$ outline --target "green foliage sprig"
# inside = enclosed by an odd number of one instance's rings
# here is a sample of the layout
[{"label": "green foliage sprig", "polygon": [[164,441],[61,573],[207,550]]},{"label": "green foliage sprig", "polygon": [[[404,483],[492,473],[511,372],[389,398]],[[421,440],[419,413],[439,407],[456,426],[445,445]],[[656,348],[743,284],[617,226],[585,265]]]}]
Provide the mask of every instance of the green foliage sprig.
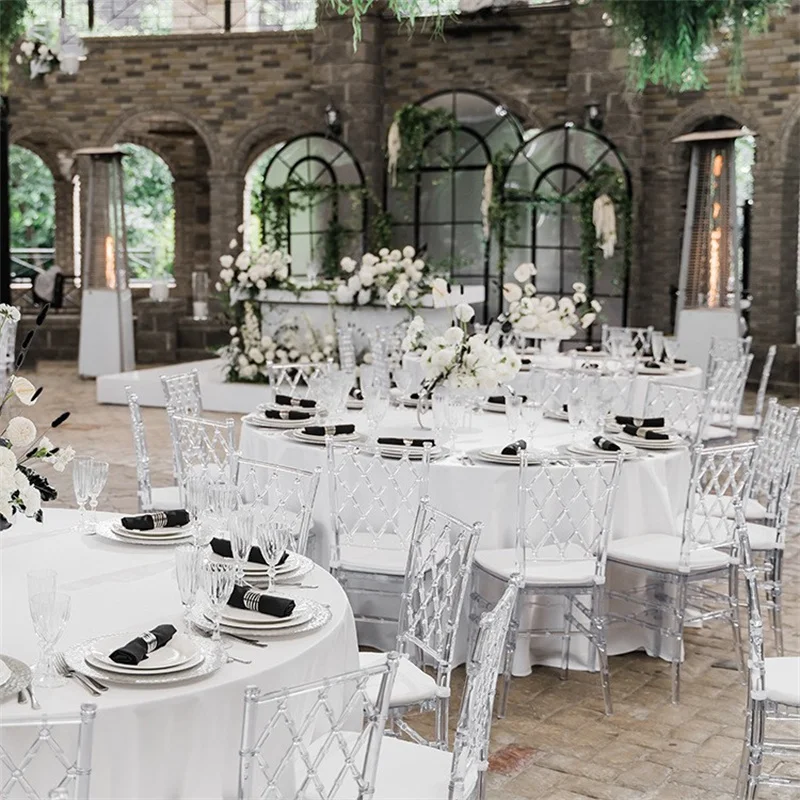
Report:
[{"label": "green foliage sprig", "polygon": [[27,0],[1,0],[0,5],[0,93],[7,93],[10,80],[10,66],[11,54],[16,42],[24,31],[24,20],[28,5]]},{"label": "green foliage sprig", "polygon": [[397,165],[398,187],[402,189],[404,173],[412,173],[423,165],[426,145],[434,135],[446,131],[455,132],[458,127],[458,121],[451,112],[440,108],[428,108],[415,104],[406,104],[395,112],[394,119],[398,126],[401,139],[401,148]]}]

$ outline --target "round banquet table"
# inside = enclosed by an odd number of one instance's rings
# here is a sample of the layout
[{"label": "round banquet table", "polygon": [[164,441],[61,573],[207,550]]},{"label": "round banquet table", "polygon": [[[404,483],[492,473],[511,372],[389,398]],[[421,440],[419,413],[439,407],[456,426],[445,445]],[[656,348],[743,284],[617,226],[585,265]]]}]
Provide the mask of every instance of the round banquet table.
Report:
[{"label": "round banquet table", "polygon": [[[230,653],[251,660],[252,664],[228,663],[212,675],[197,680],[160,687],[110,685],[109,691],[94,699],[72,680],[58,689],[35,689],[43,710],[35,712],[10,697],[0,707],[3,722],[30,721],[46,713],[49,718],[76,713],[81,703],[94,702],[98,708],[93,749],[92,798],[170,799],[236,798],[238,760],[245,686],[255,685],[266,691],[302,684],[359,668],[353,612],[342,589],[327,572],[317,566],[304,580],[319,588],[295,593],[331,605],[332,619],[321,629],[298,637],[272,640],[266,649],[233,642]],[[143,631],[166,621],[179,626],[181,607],[175,579],[172,547],[136,546],[71,532],[78,512],[47,508],[43,525],[25,519],[0,534],[3,585],[0,589],[0,652],[33,664],[38,651],[27,605],[26,571],[51,567],[58,572],[59,588],[71,596],[71,615],[58,646],[62,650],[94,636],[128,630]],[[119,515],[101,514],[105,520]]]},{"label": "round banquet table", "polygon": [[[458,435],[455,453],[431,463],[429,493],[433,505],[467,522],[483,522],[483,530],[477,549],[514,547],[518,468],[479,462],[464,464],[458,455],[473,448],[503,445],[511,441],[504,414],[484,412],[474,415],[471,430]],[[680,533],[677,518],[685,504],[690,459],[686,447],[671,450],[644,452],[638,457],[623,463],[610,534],[615,539],[654,533]],[[321,564],[328,566],[333,541],[324,447],[291,439],[291,433],[243,424],[240,445],[242,456],[304,469],[324,467],[314,510],[314,549],[311,555]],[[653,655],[662,655],[661,646],[645,630],[620,624],[609,631],[609,653],[616,654],[644,648]],[[514,674],[528,674],[532,664],[560,665],[560,640],[532,639],[530,648],[517,648]],[[392,407],[381,425],[379,435],[396,436],[420,435],[415,410]],[[569,442],[572,434],[567,423],[545,418],[528,447],[547,450]],[[388,626],[359,625],[359,643],[386,649],[393,647],[394,633]],[[636,575],[629,570],[609,563],[607,581],[612,588],[627,587]],[[591,666],[587,641],[576,637],[572,650],[572,666],[583,669]],[[358,431],[366,431],[367,421],[363,412],[347,411],[341,421],[354,423]],[[466,660],[466,638],[462,631],[457,649],[459,660]],[[560,616],[560,609],[543,610],[551,626]]]},{"label": "round banquet table", "polygon": [[[685,366],[685,367],[661,374],[653,373],[638,373],[634,378],[630,405],[631,413],[635,416],[643,415],[648,383],[651,380],[664,382],[692,388],[701,388],[703,384],[703,370],[695,366]],[[530,359],[532,366],[556,370],[570,370],[573,363],[571,357],[562,354],[553,356],[546,356],[539,354],[524,357]],[[523,393],[528,389],[529,371],[521,371],[512,382],[515,390]],[[596,356],[595,360],[599,363],[602,357],[591,353],[581,353],[579,357],[585,361],[592,361],[592,355]]]}]

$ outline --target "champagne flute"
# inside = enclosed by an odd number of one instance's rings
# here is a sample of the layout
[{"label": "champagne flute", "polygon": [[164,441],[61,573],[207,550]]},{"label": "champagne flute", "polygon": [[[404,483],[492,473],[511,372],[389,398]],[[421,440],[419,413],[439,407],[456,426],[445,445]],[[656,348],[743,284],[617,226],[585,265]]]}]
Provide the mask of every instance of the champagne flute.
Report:
[{"label": "champagne flute", "polygon": [[66,678],[58,673],[55,663],[55,645],[63,632],[70,614],[71,599],[68,594],[56,592],[44,592],[29,596],[29,608],[34,630],[40,645],[40,657],[34,669],[33,685],[47,688],[54,688],[62,686],[66,683]]},{"label": "champagne flute", "polygon": [[664,334],[659,331],[654,331],[651,336],[651,347],[653,359],[655,362],[660,363],[664,353]]},{"label": "champagne flute", "polygon": [[76,528],[76,532],[84,533],[86,529],[86,512],[85,507],[89,497],[89,486],[91,469],[94,461],[93,457],[83,456],[74,457],[73,464],[73,486],[78,507],[79,513],[79,518]]},{"label": "champagne flute", "polygon": [[439,386],[435,388],[432,394],[432,403],[433,423],[435,438],[440,446],[445,447],[453,446],[456,432],[455,416],[452,396],[447,388]]},{"label": "champagne flute", "polygon": [[663,337],[662,341],[667,361],[670,366],[674,366],[674,362],[678,351],[678,344],[676,339],[672,337]]},{"label": "champagne flute", "polygon": [[214,642],[216,653],[220,659],[224,658],[224,647],[222,642],[220,628],[222,611],[231,596],[234,587],[236,566],[216,561],[205,561],[202,566],[202,573],[203,587],[209,601],[209,609],[213,625],[212,641]]},{"label": "champagne flute", "polygon": [[98,499],[106,484],[108,476],[109,466],[108,462],[96,460],[91,465],[88,490],[90,504],[91,514],[88,531],[90,533],[96,533],[97,529],[97,515]]},{"label": "champagne flute", "polygon": [[236,565],[236,584],[245,585],[244,566],[248,559],[253,542],[254,528],[254,518],[252,510],[248,508],[242,508],[230,516],[230,525],[229,532],[232,555]]},{"label": "champagne flute", "polygon": [[524,428],[529,444],[533,441],[535,434],[543,419],[543,407],[541,402],[537,400],[532,400],[522,404],[520,408],[520,412]]},{"label": "champagne flute", "polygon": [[569,395],[568,410],[568,421],[572,436],[571,437],[573,444],[577,439],[579,430],[584,420],[585,408],[585,397],[582,385],[577,385],[571,391]]},{"label": "champagne flute", "polygon": [[522,420],[522,413],[523,397],[519,395],[513,395],[509,392],[506,392],[505,403],[505,411],[506,421],[509,433],[512,440],[516,440]]},{"label": "champagne flute", "polygon": [[190,516],[193,539],[195,546],[205,546],[211,539],[204,541],[204,527],[200,518],[205,512],[207,507],[207,481],[204,475],[195,474],[190,476],[186,479],[184,492],[187,509]]},{"label": "champagne flute", "polygon": [[175,549],[176,576],[181,602],[184,608],[183,622],[186,633],[191,632],[191,613],[199,587],[200,575],[200,568],[202,561],[202,551],[193,545],[182,545]]},{"label": "champagne flute", "polygon": [[268,520],[256,529],[256,537],[268,570],[268,584],[267,591],[271,591],[275,584],[277,568],[290,542],[290,535],[288,530],[282,525],[272,520]]}]

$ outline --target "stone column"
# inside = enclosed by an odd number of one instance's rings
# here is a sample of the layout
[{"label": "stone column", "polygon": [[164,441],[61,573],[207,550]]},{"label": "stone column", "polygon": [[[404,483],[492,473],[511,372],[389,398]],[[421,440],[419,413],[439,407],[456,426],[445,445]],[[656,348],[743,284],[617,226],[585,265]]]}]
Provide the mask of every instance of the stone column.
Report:
[{"label": "stone column", "polygon": [[74,219],[73,186],[72,182],[57,175],[54,178],[55,200],[55,221],[54,264],[58,266],[64,274],[71,275],[75,273],[74,243]]},{"label": "stone column", "polygon": [[[244,177],[224,171],[209,171],[210,213],[210,237],[208,258],[204,265],[213,277],[218,270],[219,258],[222,254],[229,252],[229,241],[236,238],[241,246],[241,234],[236,230],[242,223],[244,183]],[[197,268],[202,265],[198,261]]]}]

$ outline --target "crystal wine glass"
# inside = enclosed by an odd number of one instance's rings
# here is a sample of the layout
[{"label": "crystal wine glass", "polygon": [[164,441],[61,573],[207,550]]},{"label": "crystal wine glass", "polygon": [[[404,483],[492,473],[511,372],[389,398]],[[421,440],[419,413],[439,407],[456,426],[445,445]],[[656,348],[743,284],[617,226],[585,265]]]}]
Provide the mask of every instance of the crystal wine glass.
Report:
[{"label": "crystal wine glass", "polygon": [[94,460],[90,469],[90,473],[88,490],[90,502],[91,515],[89,525],[89,533],[96,533],[97,529],[97,515],[98,499],[106,484],[108,476],[109,466],[108,462],[96,460]]},{"label": "crystal wine glass", "polygon": [[277,569],[281,559],[290,543],[290,533],[287,528],[272,519],[257,527],[256,532],[256,537],[268,570],[268,584],[267,591],[271,591],[275,584]]},{"label": "crystal wine glass", "polygon": [[651,345],[652,355],[655,362],[661,362],[664,352],[664,343],[665,339],[663,333],[659,331],[653,331],[651,338]]},{"label": "crystal wine glass", "polygon": [[447,388],[439,386],[432,392],[432,409],[435,438],[438,444],[443,447],[449,447],[454,445],[456,432],[455,415],[453,409],[453,400],[452,396]]},{"label": "crystal wine glass", "polygon": [[670,366],[674,366],[674,362],[678,351],[678,344],[676,339],[672,337],[663,337],[663,345],[667,360]]},{"label": "crystal wine glass", "polygon": [[187,511],[190,515],[193,540],[196,546],[203,546],[209,543],[210,539],[205,537],[205,528],[201,521],[201,516],[205,513],[207,506],[208,483],[204,475],[194,474],[186,479],[184,492]]},{"label": "crystal wine glass", "polygon": [[52,592],[44,592],[29,596],[29,607],[34,629],[40,645],[40,657],[34,669],[33,685],[47,688],[55,688],[65,684],[66,679],[57,672],[55,662],[55,645],[62,633],[69,618],[71,598],[66,593]]},{"label": "crystal wine glass", "polygon": [[190,617],[199,587],[199,573],[202,560],[202,551],[193,545],[180,545],[175,551],[176,576],[181,602],[184,607],[184,615],[183,619],[185,631],[189,633],[191,629]]},{"label": "crystal wine glass", "polygon": [[375,436],[380,425],[389,410],[390,398],[389,392],[381,382],[377,373],[373,373],[369,382],[362,385],[362,391],[364,399],[364,409],[369,423],[370,435]]},{"label": "crystal wine glass", "polygon": [[523,404],[523,398],[519,395],[513,395],[507,392],[505,400],[505,413],[508,430],[512,440],[516,439],[522,422],[521,415],[521,408]]},{"label": "crystal wine glass", "polygon": [[573,444],[576,440],[581,426],[584,420],[585,410],[585,397],[583,387],[579,384],[570,391],[568,406],[568,421],[572,436]]},{"label": "crystal wine glass", "polygon": [[521,405],[520,411],[523,427],[529,443],[533,442],[534,436],[542,421],[543,417],[543,407],[541,402],[537,400],[531,400]]},{"label": "crystal wine glass", "polygon": [[229,599],[234,587],[236,569],[234,565],[213,561],[205,561],[202,566],[203,587],[209,601],[209,609],[214,628],[212,637],[218,656],[224,659],[224,649],[221,638],[220,627],[222,611]]},{"label": "crystal wine glass", "polygon": [[74,457],[73,464],[73,485],[79,512],[79,518],[76,528],[76,532],[83,533],[86,531],[86,514],[85,507],[89,497],[89,486],[91,469],[94,459],[86,456]]},{"label": "crystal wine glass", "polygon": [[230,482],[222,480],[207,483],[207,506],[210,523],[215,533],[227,532],[228,520],[238,507],[238,491]]},{"label": "crystal wine glass", "polygon": [[244,566],[248,559],[253,542],[254,530],[254,518],[252,510],[248,508],[243,508],[234,513],[230,518],[229,532],[232,554],[236,567],[236,583],[241,585],[245,584],[244,571]]}]

